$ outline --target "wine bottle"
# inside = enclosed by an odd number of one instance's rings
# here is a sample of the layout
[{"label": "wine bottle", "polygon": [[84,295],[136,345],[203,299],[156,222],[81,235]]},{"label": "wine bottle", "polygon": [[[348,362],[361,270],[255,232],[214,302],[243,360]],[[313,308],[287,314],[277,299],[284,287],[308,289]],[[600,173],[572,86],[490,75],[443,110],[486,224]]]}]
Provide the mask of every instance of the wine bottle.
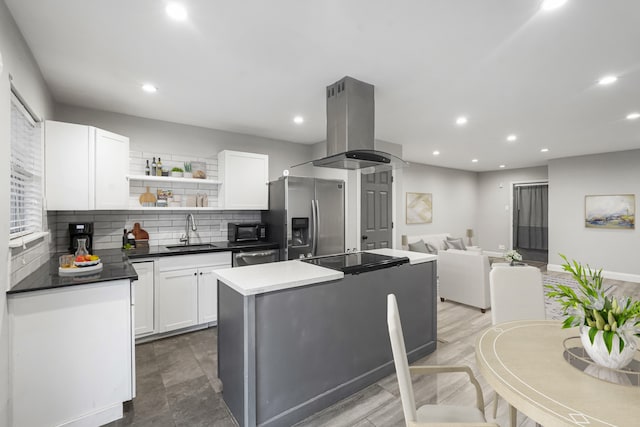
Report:
[{"label": "wine bottle", "polygon": [[150,168],[148,158],[146,161],[145,171],[145,175],[148,176],[150,175]]},{"label": "wine bottle", "polygon": [[153,157],[153,160],[151,166],[151,175],[156,176],[156,172],[157,168],[155,157]]},{"label": "wine bottle", "polygon": [[156,168],[156,175],[158,176],[162,176],[162,164],[161,159],[159,156]]}]

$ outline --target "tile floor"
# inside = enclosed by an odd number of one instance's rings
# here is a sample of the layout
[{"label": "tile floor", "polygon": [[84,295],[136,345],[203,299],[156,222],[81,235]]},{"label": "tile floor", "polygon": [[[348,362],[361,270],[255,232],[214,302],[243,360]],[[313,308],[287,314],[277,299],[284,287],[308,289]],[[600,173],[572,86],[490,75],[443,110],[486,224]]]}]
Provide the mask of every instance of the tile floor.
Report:
[{"label": "tile floor", "polygon": [[[125,418],[109,424],[113,426],[237,426],[221,397],[221,383],[217,376],[216,327],[136,346],[137,386],[137,397],[125,409]],[[403,426],[404,422],[396,378],[393,374],[299,423],[296,427],[312,427],[369,426],[384,427]],[[474,346],[477,333],[490,326],[491,322],[490,312],[483,314],[477,309],[447,301],[441,303],[438,299],[438,347],[435,352],[419,361],[415,364],[467,364],[474,370],[483,389],[487,416],[490,417],[494,394],[490,387],[478,373],[476,368]],[[465,375],[419,376],[414,382],[414,390],[418,406],[429,403],[472,404],[475,400],[474,389],[468,385]],[[640,285],[627,282],[607,281],[616,285],[616,293],[640,296]],[[507,404],[500,399],[497,421],[502,426],[508,426]],[[518,426],[523,427],[536,425],[532,421],[518,413]],[[565,273],[548,273],[562,275]]]}]

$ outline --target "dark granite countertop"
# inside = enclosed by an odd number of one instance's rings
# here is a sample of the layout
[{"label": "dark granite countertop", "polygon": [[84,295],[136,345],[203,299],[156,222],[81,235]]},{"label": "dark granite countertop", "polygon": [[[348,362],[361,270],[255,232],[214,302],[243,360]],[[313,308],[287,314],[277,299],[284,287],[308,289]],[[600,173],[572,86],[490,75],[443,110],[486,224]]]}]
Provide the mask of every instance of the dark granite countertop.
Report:
[{"label": "dark granite countertop", "polygon": [[93,274],[74,276],[58,276],[58,270],[59,266],[58,261],[58,257],[64,253],[57,253],[52,256],[50,260],[24,279],[10,289],[6,294],[12,294],[89,284],[124,279],[137,280],[138,277],[136,271],[128,260],[126,255],[119,249],[108,249],[104,250],[96,250],[95,254],[99,256],[102,262],[103,266],[102,270]]},{"label": "dark granite countertop", "polygon": [[234,243],[224,241],[210,243],[215,247],[170,250],[163,246],[153,246],[145,248],[137,248],[128,250],[114,249],[96,250],[95,254],[99,256],[104,268],[98,273],[76,276],[58,276],[58,257],[64,253],[53,254],[50,260],[10,289],[6,294],[13,294],[95,283],[124,279],[137,280],[138,276],[130,261],[137,259],[226,251],[238,252],[247,250],[276,249],[280,246],[276,243],[255,241]]},{"label": "dark granite countertop", "polygon": [[275,249],[279,248],[278,243],[256,241],[246,242],[235,242],[221,241],[219,242],[210,242],[215,247],[201,248],[194,247],[188,249],[170,250],[165,246],[152,246],[145,248],[135,248],[124,251],[130,259],[159,257],[214,252],[222,252],[226,251],[239,252],[248,250]]}]

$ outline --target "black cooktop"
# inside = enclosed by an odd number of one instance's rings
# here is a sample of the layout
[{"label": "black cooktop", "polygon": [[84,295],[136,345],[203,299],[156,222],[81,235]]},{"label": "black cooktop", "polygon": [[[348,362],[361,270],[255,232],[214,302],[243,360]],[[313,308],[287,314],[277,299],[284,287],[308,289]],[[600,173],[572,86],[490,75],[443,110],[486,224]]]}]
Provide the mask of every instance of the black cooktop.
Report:
[{"label": "black cooktop", "polygon": [[302,259],[302,261],[324,267],[336,270],[341,271],[345,274],[356,274],[401,265],[409,262],[409,258],[405,257],[395,257],[365,252],[358,252],[335,255]]}]

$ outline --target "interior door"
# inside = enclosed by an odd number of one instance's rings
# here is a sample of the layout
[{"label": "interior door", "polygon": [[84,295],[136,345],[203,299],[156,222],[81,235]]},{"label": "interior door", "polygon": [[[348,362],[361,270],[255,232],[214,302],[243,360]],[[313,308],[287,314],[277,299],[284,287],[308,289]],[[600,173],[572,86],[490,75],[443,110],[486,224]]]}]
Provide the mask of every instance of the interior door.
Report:
[{"label": "interior door", "polygon": [[345,212],[344,181],[340,180],[334,180],[316,179],[315,188],[316,211],[317,221],[317,241],[315,255],[326,255],[342,253],[345,251]]},{"label": "interior door", "polygon": [[517,250],[526,261],[537,261],[546,263],[548,259],[548,183],[531,183],[529,184],[515,184],[513,188],[513,249]]},{"label": "interior door", "polygon": [[362,174],[361,185],[361,250],[392,247],[392,171],[378,172],[380,173],[366,174]]},{"label": "interior door", "polygon": [[[287,210],[287,231],[288,259],[297,259],[302,255],[312,254],[314,242],[313,237],[315,232],[314,211],[315,197],[314,182],[314,178],[294,177],[289,177],[287,180],[288,189],[286,198]],[[309,227],[305,230],[295,230],[302,235],[293,236],[292,223],[292,218],[307,218]]]}]

